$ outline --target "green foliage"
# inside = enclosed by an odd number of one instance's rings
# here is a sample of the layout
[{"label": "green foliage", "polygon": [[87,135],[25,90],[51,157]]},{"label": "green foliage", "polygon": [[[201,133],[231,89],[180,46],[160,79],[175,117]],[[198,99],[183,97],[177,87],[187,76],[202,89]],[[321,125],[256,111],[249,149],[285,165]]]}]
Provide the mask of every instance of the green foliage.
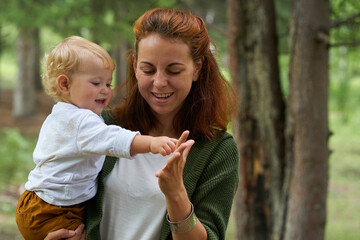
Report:
[{"label": "green foliage", "polygon": [[0,6],[0,12],[3,17],[4,18],[0,20],[6,19],[6,21],[14,23],[19,27],[24,28],[32,28],[39,27],[44,24],[47,19],[48,15],[44,14],[45,13],[44,8],[46,8],[50,1],[42,0],[4,0],[6,1],[1,1]]},{"label": "green foliage", "polygon": [[331,0],[331,18],[332,22],[331,37],[331,44],[358,42],[360,41],[360,15],[355,18],[350,18],[360,13],[360,1],[356,0]]},{"label": "green foliage", "polygon": [[360,58],[360,52],[356,51],[349,51],[352,50],[344,46],[339,48],[332,48],[330,51],[330,75],[329,104],[330,110],[335,112],[341,116],[342,121],[346,122],[353,117],[355,113],[360,112],[360,95],[358,94],[360,90],[360,80],[359,76],[360,64],[359,60]]},{"label": "green foliage", "polygon": [[283,55],[289,53],[289,39],[290,19],[291,1],[287,0],[275,0],[276,18],[276,24],[278,35],[278,48],[279,52]]},{"label": "green foliage", "polygon": [[279,58],[280,77],[280,78],[283,95],[285,98],[286,99],[288,98],[289,94],[289,68],[290,58],[289,54],[281,54],[280,53]]},{"label": "green foliage", "polygon": [[359,13],[360,5],[360,1],[356,0],[331,0],[331,8],[332,20],[335,21],[343,20],[347,18],[353,14]]},{"label": "green foliage", "polygon": [[0,165],[0,179],[2,184],[20,184],[25,182],[30,169],[34,166],[32,159],[32,152],[35,144],[21,135],[18,129],[6,128],[0,132],[0,137],[2,140],[0,146],[0,154],[1,158]]},{"label": "green foliage", "polygon": [[176,3],[178,1],[174,0],[158,0],[158,6],[161,7],[165,8],[169,8],[173,7]]}]

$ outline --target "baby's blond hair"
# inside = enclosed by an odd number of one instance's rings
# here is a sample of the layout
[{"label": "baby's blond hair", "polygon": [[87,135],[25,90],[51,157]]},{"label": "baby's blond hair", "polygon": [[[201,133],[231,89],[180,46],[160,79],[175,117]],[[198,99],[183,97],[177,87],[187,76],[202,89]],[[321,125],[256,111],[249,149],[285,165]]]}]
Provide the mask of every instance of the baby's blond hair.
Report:
[{"label": "baby's blond hair", "polygon": [[84,38],[77,36],[72,36],[65,39],[60,43],[47,55],[46,55],[44,60],[45,66],[44,72],[42,78],[43,85],[46,93],[53,98],[56,102],[60,100],[61,93],[58,88],[57,82],[57,78],[61,75],[65,75],[70,78],[78,69],[81,63],[81,60],[85,57],[91,57],[94,55],[100,58],[103,62],[106,69],[110,69],[112,72],[115,68],[115,65],[112,59],[106,50],[100,46]]}]

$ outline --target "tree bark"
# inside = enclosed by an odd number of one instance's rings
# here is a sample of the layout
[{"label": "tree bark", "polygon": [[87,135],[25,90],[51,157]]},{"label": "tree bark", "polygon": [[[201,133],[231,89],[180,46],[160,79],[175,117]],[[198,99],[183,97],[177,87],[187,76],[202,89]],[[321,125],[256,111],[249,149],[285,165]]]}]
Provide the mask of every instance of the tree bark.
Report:
[{"label": "tree bark", "polygon": [[234,134],[239,145],[240,153],[240,182],[236,202],[238,239],[271,239],[274,233],[273,231],[274,219],[282,218],[283,206],[281,202],[284,177],[284,163],[285,149],[284,145],[285,109],[279,78],[278,53],[275,20],[274,1],[228,0],[228,26],[230,63],[230,70],[235,90],[239,96],[239,116],[234,122]]},{"label": "tree bark", "polygon": [[41,58],[40,38],[39,34],[40,30],[37,28],[35,28],[33,33],[34,41],[34,52],[35,50],[34,57],[35,57],[34,64],[34,72],[35,86],[35,90],[37,91],[41,91],[43,90],[41,74],[40,68]]},{"label": "tree bark", "polygon": [[33,35],[34,31],[30,29],[19,28],[19,32],[17,40],[17,56],[18,68],[17,81],[16,86],[14,92],[14,96],[13,115],[18,118],[25,117],[29,116],[34,114],[35,110],[35,78],[34,80],[35,75],[34,71],[35,67],[35,60],[36,62],[34,47],[34,37]]},{"label": "tree bark", "polygon": [[119,41],[119,46],[118,48],[114,50],[115,55],[116,67],[115,80],[116,78],[116,86],[120,86],[126,80],[127,56],[127,52],[129,48],[127,41],[123,38],[120,38]]},{"label": "tree bark", "polygon": [[330,24],[329,17],[329,1],[323,0],[294,0],[292,4],[291,37],[290,90],[289,104],[290,108],[290,117],[293,127],[288,131],[293,137],[292,151],[293,157],[293,170],[291,178],[285,240],[309,239],[316,240],[324,239],[324,233],[326,218],[326,204],[328,177],[328,138],[329,134],[328,125],[328,110],[327,106],[328,94],[328,45],[322,38],[317,38],[322,34],[328,34]]}]

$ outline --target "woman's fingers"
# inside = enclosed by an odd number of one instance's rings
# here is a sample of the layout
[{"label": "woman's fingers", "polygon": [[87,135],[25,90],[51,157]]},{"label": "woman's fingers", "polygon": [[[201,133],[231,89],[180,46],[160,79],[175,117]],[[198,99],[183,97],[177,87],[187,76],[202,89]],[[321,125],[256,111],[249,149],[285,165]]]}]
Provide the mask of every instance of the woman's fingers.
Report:
[{"label": "woman's fingers", "polygon": [[75,229],[75,233],[76,233],[74,237],[68,238],[68,240],[85,240],[86,235],[85,226],[86,225],[82,224],[80,225]]},{"label": "woman's fingers", "polygon": [[182,144],[181,144],[173,154],[168,160],[165,166],[160,170],[156,172],[155,176],[158,177],[160,176],[162,172],[166,171],[167,169],[178,168],[180,167],[182,169],[186,161],[187,156],[194,142],[193,140],[189,140]]},{"label": "woman's fingers", "polygon": [[48,233],[44,240],[58,240],[62,239],[75,240],[85,240],[86,235],[85,226],[86,225],[82,224],[78,226],[75,231],[64,229],[60,229],[53,232]]},{"label": "woman's fingers", "polygon": [[186,160],[186,159],[191,148],[195,142],[194,140],[189,140],[186,142],[186,146],[182,154],[185,160]]},{"label": "woman's fingers", "polygon": [[181,144],[185,142],[189,135],[189,131],[187,130],[183,132],[178,141],[176,145],[176,148],[178,148]]},{"label": "woman's fingers", "polygon": [[44,240],[55,240],[66,239],[75,236],[75,231],[64,229],[60,229],[53,232],[48,233]]},{"label": "woman's fingers", "polygon": [[161,169],[156,172],[155,175],[157,177],[159,177],[164,170],[167,166],[169,162],[170,161],[174,161],[174,160],[179,158],[181,154],[178,152],[174,152],[172,156],[169,158],[167,163],[164,168]]}]

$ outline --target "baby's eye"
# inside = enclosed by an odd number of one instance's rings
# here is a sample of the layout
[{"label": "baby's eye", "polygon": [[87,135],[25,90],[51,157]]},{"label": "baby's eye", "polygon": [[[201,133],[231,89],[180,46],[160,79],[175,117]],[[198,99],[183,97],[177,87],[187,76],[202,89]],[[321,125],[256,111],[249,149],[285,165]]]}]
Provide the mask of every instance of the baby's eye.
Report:
[{"label": "baby's eye", "polygon": [[97,82],[93,82],[91,83],[95,86],[98,86],[100,84]]},{"label": "baby's eye", "polygon": [[106,85],[106,86],[111,88],[113,86],[111,85],[113,84],[109,83],[107,84]]}]

